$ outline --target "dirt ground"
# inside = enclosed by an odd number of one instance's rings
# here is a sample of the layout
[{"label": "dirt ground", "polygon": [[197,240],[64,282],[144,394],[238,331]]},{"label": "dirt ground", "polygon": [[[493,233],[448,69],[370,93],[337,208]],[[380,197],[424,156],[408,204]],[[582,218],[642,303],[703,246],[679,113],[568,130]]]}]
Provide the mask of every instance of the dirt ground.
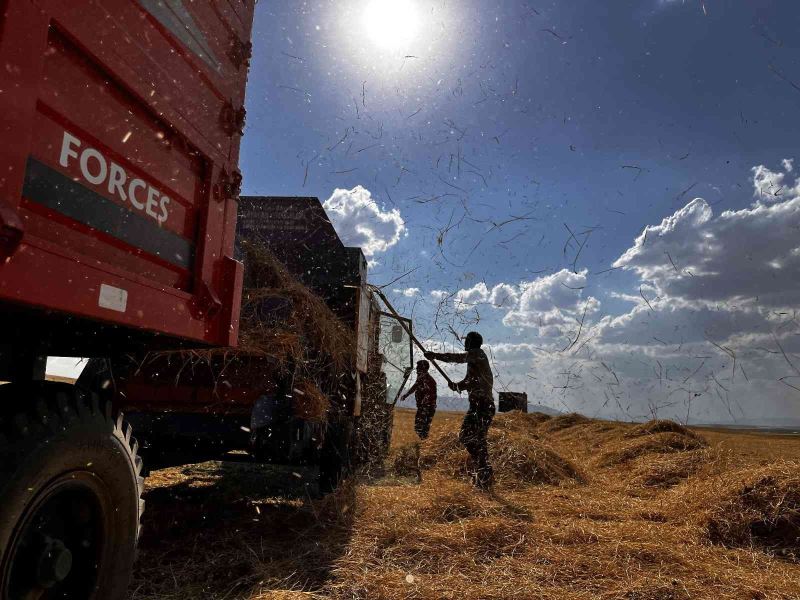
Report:
[{"label": "dirt ground", "polygon": [[413,432],[413,411],[397,410],[391,454],[384,477],[345,485],[335,494],[316,501],[313,470],[212,462],[155,471],[147,481],[144,527],[130,598],[145,599],[431,598],[486,599],[525,598],[594,598],[628,600],[681,600],[691,598],[798,599],[800,591],[800,437],[710,430],[690,430],[658,422],[648,428],[576,418],[541,419],[513,413],[496,419],[489,441],[498,481],[493,494],[474,493],[466,477],[467,462],[455,439],[461,415],[442,412],[435,417],[430,439],[420,446]]}]

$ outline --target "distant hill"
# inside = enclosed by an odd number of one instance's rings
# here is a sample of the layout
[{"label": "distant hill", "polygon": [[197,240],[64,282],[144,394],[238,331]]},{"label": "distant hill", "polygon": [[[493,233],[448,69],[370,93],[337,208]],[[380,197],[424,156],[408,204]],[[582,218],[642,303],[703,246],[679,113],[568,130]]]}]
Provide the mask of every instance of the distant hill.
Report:
[{"label": "distant hill", "polygon": [[557,416],[563,414],[562,412],[558,410],[551,407],[540,404],[528,404],[528,413],[537,412],[545,414],[552,416]]}]

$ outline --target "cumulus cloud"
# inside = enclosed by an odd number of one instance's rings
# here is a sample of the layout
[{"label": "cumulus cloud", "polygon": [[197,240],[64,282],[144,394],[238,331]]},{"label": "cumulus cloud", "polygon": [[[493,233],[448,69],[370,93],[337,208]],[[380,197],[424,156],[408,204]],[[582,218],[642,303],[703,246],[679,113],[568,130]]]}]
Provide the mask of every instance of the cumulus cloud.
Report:
[{"label": "cumulus cloud", "polygon": [[755,168],[754,185],[758,200],[749,208],[724,212],[716,216],[704,199],[697,198],[657,225],[648,226],[635,242],[612,266],[636,272],[642,280],[651,282],[662,296],[696,302],[698,307],[703,303],[757,301],[759,305],[790,306],[800,302],[800,201],[800,187],[797,183],[776,201],[774,190],[768,203],[762,199],[760,186],[782,185],[783,178],[765,173],[765,166]]},{"label": "cumulus cloud", "polygon": [[447,291],[443,290],[432,290],[430,293],[431,297],[436,300],[440,300],[448,296],[449,295]]},{"label": "cumulus cloud", "polygon": [[455,296],[455,302],[457,307],[469,307],[481,303],[485,303],[488,299],[489,295],[489,291],[485,283],[480,282],[471,288],[459,290]]},{"label": "cumulus cloud", "polygon": [[511,309],[516,305],[519,295],[517,290],[514,286],[503,283],[495,286],[490,292],[488,300],[495,308],[506,308]]},{"label": "cumulus cloud", "polygon": [[783,159],[781,163],[784,172],[774,171],[763,165],[759,165],[752,168],[753,176],[754,194],[758,200],[757,203],[770,203],[780,201],[788,197],[800,195],[800,179],[796,180],[792,186],[787,181],[787,176],[793,172],[793,159]]},{"label": "cumulus cloud", "polygon": [[351,246],[360,246],[367,258],[384,251],[397,244],[406,231],[405,223],[398,209],[382,210],[371,196],[370,191],[360,185],[350,190],[337,188],[323,205],[337,232],[345,244]]},{"label": "cumulus cloud", "polygon": [[394,289],[393,291],[402,295],[405,297],[409,298],[417,296],[420,294],[420,288],[414,287],[411,287],[403,289]]},{"label": "cumulus cloud", "polygon": [[522,282],[519,287],[520,291],[516,305],[504,316],[503,323],[508,326],[519,327],[538,328],[540,335],[547,337],[558,337],[564,333],[564,328],[573,324],[578,313],[591,315],[599,310],[600,301],[593,297],[583,298],[582,291],[587,285],[587,269],[576,273],[565,269],[556,273],[538,278],[528,282]]},{"label": "cumulus cloud", "polygon": [[484,282],[480,282],[471,288],[459,290],[455,295],[455,303],[457,308],[469,308],[478,304],[488,304],[495,308],[501,308],[510,309],[514,307],[518,300],[519,293],[518,288],[513,285],[505,283],[501,283],[496,285],[490,289]]},{"label": "cumulus cloud", "polygon": [[[800,182],[791,159],[784,159],[775,171],[761,164],[752,169],[753,204],[737,210],[717,211],[700,197],[643,230],[612,265],[638,278],[632,286],[604,292],[611,298],[625,301],[618,314],[601,316],[599,300],[587,292],[594,282],[586,270],[575,273],[566,269],[528,281],[474,285],[455,294],[463,307],[494,306],[507,335],[486,335],[502,385],[528,392],[531,402],[542,402],[559,408],[628,419],[663,417],[710,422],[778,416],[800,420],[800,346],[800,322],[796,310],[800,301]],[[450,295],[439,289],[434,297],[444,298]]]}]

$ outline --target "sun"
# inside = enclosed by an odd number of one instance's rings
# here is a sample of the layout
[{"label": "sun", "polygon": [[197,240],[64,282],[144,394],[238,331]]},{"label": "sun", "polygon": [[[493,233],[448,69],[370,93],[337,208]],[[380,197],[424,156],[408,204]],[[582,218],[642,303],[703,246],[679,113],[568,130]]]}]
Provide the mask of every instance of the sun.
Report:
[{"label": "sun", "polygon": [[398,49],[414,39],[419,25],[416,10],[414,4],[411,0],[368,0],[363,16],[363,24],[370,39],[377,45],[388,50]]}]

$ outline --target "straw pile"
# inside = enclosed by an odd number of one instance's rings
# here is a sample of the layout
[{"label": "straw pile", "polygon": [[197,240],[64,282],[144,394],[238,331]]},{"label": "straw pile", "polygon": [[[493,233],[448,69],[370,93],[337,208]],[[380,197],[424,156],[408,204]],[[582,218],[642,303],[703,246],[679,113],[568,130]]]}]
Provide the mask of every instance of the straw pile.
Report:
[{"label": "straw pile", "polygon": [[653,456],[647,456],[636,464],[633,471],[632,483],[647,488],[667,488],[677,485],[699,471],[716,458],[706,449],[697,450]]},{"label": "straw pile", "polygon": [[[488,444],[496,481],[501,484],[547,484],[554,485],[567,481],[583,481],[583,476],[576,467],[539,440],[535,432],[536,426],[543,421],[535,417],[519,413],[506,413],[496,418],[488,436]],[[436,432],[422,444],[419,463],[422,468],[439,470],[451,476],[467,478],[470,471],[469,457],[458,439],[458,431]]]},{"label": "straw pile", "polygon": [[575,413],[570,413],[572,414],[560,415],[550,419],[542,426],[542,431],[550,433],[566,429],[588,423],[589,419],[581,414]]},{"label": "straw pile", "polygon": [[699,438],[697,434],[686,427],[674,421],[663,419],[654,419],[633,427],[626,433],[626,437],[638,437],[660,433],[673,433],[688,437]]},{"label": "straw pile", "polygon": [[797,464],[781,463],[776,465],[753,468],[737,473],[735,479],[724,484],[717,491],[718,497],[707,514],[707,534],[711,541],[728,547],[761,548],[800,561],[800,472]]},{"label": "straw pile", "polygon": [[[463,476],[464,455],[457,442],[459,416],[447,417],[446,426],[435,426],[429,439],[419,444],[419,454],[411,447],[394,449],[397,463],[422,469],[422,479],[360,488],[353,536],[346,554],[336,561],[331,582],[323,590],[322,597],[398,600],[406,598],[457,599],[601,598],[605,600],[687,600],[691,598],[787,599],[800,597],[800,565],[778,563],[765,552],[743,558],[728,555],[708,537],[712,517],[694,506],[703,483],[721,469],[733,468],[702,436],[675,423],[661,422],[638,426],[601,422],[570,415],[547,420],[513,413],[497,416],[490,432],[490,454],[499,482],[492,494],[475,493]],[[772,486],[768,504],[774,507],[793,498],[786,479],[782,486]],[[637,484],[648,487],[648,495],[630,494],[631,471]],[[621,468],[599,468],[598,449]],[[566,463],[573,467],[569,475],[553,466]],[[788,524],[790,511],[771,521]],[[730,504],[723,501],[717,514],[730,513]],[[702,505],[711,506],[710,498],[703,496]]]},{"label": "straw pile", "polygon": [[631,440],[625,440],[620,443],[614,444],[600,457],[599,464],[604,466],[623,465],[641,456],[651,454],[667,454],[692,451],[704,448],[708,444],[698,436],[669,432],[656,433]]}]

